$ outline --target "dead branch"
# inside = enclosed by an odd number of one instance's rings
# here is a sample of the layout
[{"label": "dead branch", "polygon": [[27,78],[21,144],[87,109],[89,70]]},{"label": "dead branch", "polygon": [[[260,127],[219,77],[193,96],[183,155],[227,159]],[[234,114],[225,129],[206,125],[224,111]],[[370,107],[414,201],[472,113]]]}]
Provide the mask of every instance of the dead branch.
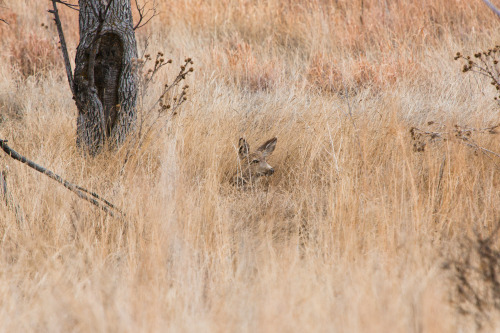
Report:
[{"label": "dead branch", "polygon": [[54,19],[57,28],[60,41],[61,49],[63,55],[68,81],[72,93],[74,97],[75,95],[72,71],[67,48],[61,23],[57,7],[57,3],[61,3],[65,5],[69,6],[69,4],[61,2],[60,0],[52,0],[53,6],[53,10],[49,10],[48,12],[54,15]]},{"label": "dead branch", "polygon": [[[139,15],[139,19],[137,23],[134,27],[133,29],[135,30],[144,26],[151,21],[154,17],[158,15],[157,6],[156,1],[153,1],[153,2],[151,6],[152,7],[145,10],[147,5],[150,1],[145,1],[143,6],[141,8],[139,5],[137,0],[135,0],[136,9],[137,9]],[[148,18],[147,18],[145,22],[143,24],[142,22],[148,15],[152,15]]]},{"label": "dead branch", "polygon": [[56,0],[54,1],[69,8],[76,11],[79,11],[79,6],[75,4],[72,4],[66,1],[60,0]]},{"label": "dead branch", "polygon": [[483,2],[497,15],[500,19],[500,10],[495,7],[489,0],[483,0]]},{"label": "dead branch", "polygon": [[[71,183],[63,179],[63,178],[49,170],[37,164],[16,152],[7,145],[7,140],[0,139],[0,148],[8,155],[14,159],[23,163],[63,185],[65,187],[73,192],[79,197],[89,202],[98,207],[115,218],[115,212],[119,214],[121,217],[125,217],[125,214],[108,201],[102,198],[102,197],[79,186]],[[84,193],[86,193],[93,197],[90,197]]]}]

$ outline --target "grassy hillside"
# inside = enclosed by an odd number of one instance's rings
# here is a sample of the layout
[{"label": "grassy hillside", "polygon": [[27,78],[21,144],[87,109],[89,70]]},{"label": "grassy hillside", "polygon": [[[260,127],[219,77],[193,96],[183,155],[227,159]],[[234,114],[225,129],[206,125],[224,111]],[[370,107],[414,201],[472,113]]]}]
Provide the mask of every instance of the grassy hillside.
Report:
[{"label": "grassy hillside", "polygon": [[[489,234],[500,218],[500,158],[489,157],[456,139],[430,141],[423,151],[415,152],[410,132],[411,127],[451,129],[456,125],[481,128],[500,122],[495,89],[482,76],[461,72],[461,63],[452,60],[457,51],[469,54],[495,46],[500,38],[500,22],[481,1],[439,0],[404,1],[368,0],[268,0],[186,0],[158,1],[160,15],[136,33],[141,54],[162,52],[174,62],[158,76],[140,103],[142,119],[149,125],[157,116],[148,112],[164,83],[172,80],[186,56],[193,58],[195,70],[185,81],[190,86],[188,99],[174,118],[161,117],[138,150],[131,141],[119,152],[107,151],[95,158],[84,157],[76,147],[76,108],[67,83],[54,25],[48,12],[49,1],[5,0],[0,16],[9,22],[0,26],[0,138],[8,139],[11,147],[71,181],[103,195],[127,213],[126,221],[112,218],[44,176],[0,153],[0,170],[8,170],[7,184],[25,215],[22,224],[13,212],[0,202],[0,331],[66,331],[309,332],[453,332],[474,330],[474,319],[460,314],[449,300],[455,288],[450,272],[442,269],[444,262],[458,254],[460,240],[476,231]],[[243,136],[254,147],[277,135],[277,148],[268,161],[276,171],[264,185],[243,192],[228,184],[237,167],[237,142]],[[77,12],[60,8],[72,60],[78,43]],[[476,144],[500,153],[499,135],[473,133]],[[500,319],[493,311],[491,321],[498,326]]]}]

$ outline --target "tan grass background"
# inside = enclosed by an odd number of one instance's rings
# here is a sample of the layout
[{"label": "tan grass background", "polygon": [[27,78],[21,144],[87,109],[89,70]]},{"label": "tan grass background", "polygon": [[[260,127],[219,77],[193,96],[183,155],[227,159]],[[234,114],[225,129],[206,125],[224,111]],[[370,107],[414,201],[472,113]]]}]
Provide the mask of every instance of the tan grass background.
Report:
[{"label": "tan grass background", "polygon": [[[500,172],[493,161],[454,141],[432,145],[421,153],[413,152],[408,129],[431,121],[480,127],[499,121],[499,110],[492,87],[480,77],[462,74],[453,57],[456,52],[470,53],[496,45],[500,37],[499,21],[480,0],[350,0],[207,0],[159,1],[160,15],[136,34],[141,54],[147,38],[151,55],[161,51],[174,62],[145,97],[144,104],[149,106],[165,80],[172,79],[185,56],[192,57],[196,70],[187,80],[191,92],[179,115],[154,134],[123,168],[123,152],[107,152],[92,160],[81,155],[75,145],[76,113],[57,46],[56,31],[48,13],[49,1],[6,0],[0,13],[11,25],[0,25],[0,135],[16,150],[72,181],[104,195],[127,213],[128,225],[104,214],[47,178],[5,156],[0,156],[0,169],[9,168],[8,184],[27,217],[20,226],[13,212],[0,204],[0,331],[95,332],[181,331],[192,332],[463,332],[474,330],[473,322],[457,313],[448,300],[452,287],[448,274],[440,268],[460,238],[474,230],[490,231],[500,217]],[[269,161],[276,171],[267,186],[240,192],[227,183],[237,167],[236,144],[242,135],[254,146],[276,135],[279,144]],[[60,9],[72,59],[78,42],[77,13]],[[499,153],[499,136],[478,136],[478,143]],[[492,315],[493,323],[500,324],[500,319]]]}]

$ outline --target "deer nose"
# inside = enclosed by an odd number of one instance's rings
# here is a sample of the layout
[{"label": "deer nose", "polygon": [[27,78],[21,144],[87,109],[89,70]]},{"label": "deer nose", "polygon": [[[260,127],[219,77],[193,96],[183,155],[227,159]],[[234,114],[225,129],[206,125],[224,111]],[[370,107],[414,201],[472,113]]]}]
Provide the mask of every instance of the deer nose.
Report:
[{"label": "deer nose", "polygon": [[272,167],[270,170],[269,168],[268,174],[271,175],[274,173],[274,169]]}]

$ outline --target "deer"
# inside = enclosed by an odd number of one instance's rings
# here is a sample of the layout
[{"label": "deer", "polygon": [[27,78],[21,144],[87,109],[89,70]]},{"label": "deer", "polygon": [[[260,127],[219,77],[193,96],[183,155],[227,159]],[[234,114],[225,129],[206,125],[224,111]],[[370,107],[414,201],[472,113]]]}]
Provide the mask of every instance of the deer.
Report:
[{"label": "deer", "polygon": [[241,186],[252,184],[259,180],[260,177],[272,175],[274,172],[274,168],[267,163],[266,158],[272,154],[276,146],[277,138],[275,137],[268,140],[263,144],[254,152],[250,152],[250,146],[244,138],[239,138],[239,144],[238,155],[240,163],[240,167],[233,179],[233,184]]}]

